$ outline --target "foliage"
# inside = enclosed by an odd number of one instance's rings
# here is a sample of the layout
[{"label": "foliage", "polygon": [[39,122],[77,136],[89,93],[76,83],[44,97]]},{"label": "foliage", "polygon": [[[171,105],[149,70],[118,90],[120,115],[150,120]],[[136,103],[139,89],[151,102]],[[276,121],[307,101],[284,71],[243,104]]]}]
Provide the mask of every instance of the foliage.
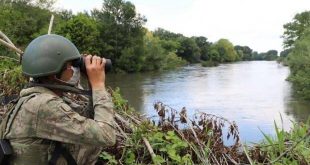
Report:
[{"label": "foliage", "polygon": [[256,164],[264,163],[282,165],[289,165],[293,164],[304,165],[310,164],[310,141],[309,136],[310,134],[309,129],[310,123],[309,121],[305,123],[294,123],[293,127],[290,132],[286,132],[275,123],[274,124],[276,134],[275,138],[269,135],[263,134],[265,138],[261,143],[257,144],[249,149],[249,154],[251,158]]},{"label": "foliage", "polygon": [[175,52],[169,52],[166,56],[166,60],[165,64],[166,63],[163,69],[172,69],[177,67],[184,66],[187,62],[180,57],[178,56],[177,55]]},{"label": "foliage", "polygon": [[286,49],[280,52],[280,57],[285,58],[287,57],[292,50],[293,49]]},{"label": "foliage", "polygon": [[150,32],[148,32],[144,37],[144,62],[142,69],[144,71],[159,70],[163,68],[164,68],[166,57],[165,51],[162,47],[160,43],[160,39],[156,37],[153,37],[152,33]]},{"label": "foliage", "polygon": [[250,47],[246,46],[243,46],[238,45],[234,46],[234,48],[239,57],[239,59],[246,61],[248,61],[253,60],[253,59],[252,55],[253,51]]},{"label": "foliage", "polygon": [[278,58],[278,54],[277,50],[270,50],[264,53],[260,53],[259,55],[262,61],[263,60],[268,60],[266,61],[276,60]]},{"label": "foliage", "polygon": [[[265,60],[262,53],[256,58],[251,58],[251,50],[248,46],[240,47],[235,47],[236,51],[232,50],[233,45],[227,40],[220,40],[215,43],[209,42],[207,38],[203,36],[197,36],[187,37],[181,34],[168,31],[161,28],[156,29],[154,32],[150,32],[142,26],[147,22],[145,17],[136,12],[136,8],[131,2],[123,0],[104,0],[101,9],[95,9],[88,13],[87,12],[75,14],[68,10],[52,11],[54,0],[20,0],[16,1],[1,1],[0,12],[0,29],[4,31],[19,48],[23,49],[28,45],[31,40],[40,35],[46,34],[51,13],[55,15],[53,32],[64,36],[70,39],[77,47],[81,53],[89,53],[112,59],[114,71],[119,72],[133,72],[148,71],[170,69],[189,63],[194,63],[206,61],[213,61],[211,62],[204,62],[204,65],[214,63],[231,62],[241,60]],[[8,51],[5,47],[0,47],[0,53],[7,56],[14,57],[14,54]]]},{"label": "foliage", "polygon": [[291,75],[290,73],[289,79],[293,84],[293,86],[297,95],[305,99],[310,99],[310,32],[308,32],[299,40],[295,42],[294,47],[294,48],[288,57],[288,61],[291,71]]},{"label": "foliage", "polygon": [[204,61],[210,60],[210,53],[209,55],[211,45],[212,43],[207,41],[207,38],[202,36],[198,37],[192,37],[195,41],[196,43],[199,48],[200,59]]},{"label": "foliage", "polygon": [[284,31],[283,37],[284,39],[283,43],[285,48],[292,48],[294,44],[295,41],[299,39],[305,34],[305,29],[306,31],[309,26],[310,28],[310,11],[304,11],[304,12],[296,14],[293,19],[293,21],[283,25]]},{"label": "foliage", "polygon": [[178,33],[177,34],[166,30],[161,28],[159,28],[154,31],[154,36],[158,37],[163,40],[171,40],[175,41],[181,38],[185,38],[184,37],[182,34]]},{"label": "foliage", "polygon": [[191,63],[199,62],[200,59],[199,48],[196,43],[194,39],[185,37],[181,39],[180,40],[180,48],[176,51],[177,55],[190,62]]},{"label": "foliage", "polygon": [[19,62],[17,60],[5,57],[6,56],[0,56],[0,96],[5,95],[18,94],[20,90],[24,87],[27,82],[27,80],[26,78],[22,76],[21,66],[19,66]]},{"label": "foliage", "polygon": [[[38,33],[44,28],[48,29],[47,28],[49,20],[51,13],[49,10],[43,9],[40,6],[34,5],[29,1],[13,1],[9,2],[1,2],[0,9],[0,29],[8,36],[9,36],[13,43],[20,47],[24,48],[30,41],[39,35]],[[46,29],[45,33],[48,31]]]},{"label": "foliage", "polygon": [[65,37],[72,41],[79,49],[80,52],[87,53],[98,54],[99,52],[99,45],[98,47],[97,42],[99,39],[99,30],[98,30],[96,21],[90,17],[85,14],[81,13],[80,13],[75,16],[72,16],[68,21],[64,22],[57,27],[56,33]]},{"label": "foliage", "polygon": [[220,39],[219,41],[215,43],[215,49],[216,49],[218,53],[220,58],[220,62],[231,62],[235,61],[239,59],[238,55],[235,50],[233,45],[229,40],[225,39]]},{"label": "foliage", "polygon": [[[143,37],[145,33],[143,26],[146,21],[147,20],[136,12],[135,7],[131,2],[122,0],[105,0],[102,9],[98,10],[93,10],[92,13],[93,16],[98,23],[100,36],[99,46],[101,49],[100,54],[112,59],[115,63],[115,66],[126,71],[132,72],[136,71],[140,71],[143,62],[142,58],[143,54]],[[134,66],[136,64],[139,66]]]}]

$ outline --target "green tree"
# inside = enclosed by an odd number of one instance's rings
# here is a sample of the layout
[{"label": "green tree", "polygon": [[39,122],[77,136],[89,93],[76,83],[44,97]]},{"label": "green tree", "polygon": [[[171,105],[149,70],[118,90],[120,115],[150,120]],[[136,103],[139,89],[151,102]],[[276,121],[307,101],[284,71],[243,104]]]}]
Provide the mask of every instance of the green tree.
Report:
[{"label": "green tree", "polygon": [[160,39],[160,43],[163,48],[164,48],[167,53],[172,52],[174,52],[171,54],[175,54],[181,48],[181,44],[180,40],[185,37],[183,35],[178,33],[178,34],[171,32],[161,28],[157,28],[153,33],[154,37],[158,37]]},{"label": "green tree", "polygon": [[180,40],[178,39],[185,37],[182,34],[178,33],[174,33],[161,28],[157,28],[153,33],[155,37],[158,37],[163,40]]},{"label": "green tree", "polygon": [[258,51],[254,51],[252,54],[252,60],[256,60],[254,61],[259,60],[257,61],[262,60],[263,60],[263,54],[261,53],[256,52]]},{"label": "green tree", "polygon": [[210,47],[212,43],[207,41],[207,38],[202,36],[198,36],[200,37],[192,37],[192,39],[194,39],[198,47],[199,47],[200,59],[206,61],[210,59]]},{"label": "green tree", "polygon": [[217,48],[216,44],[212,44],[210,48],[210,56],[209,61],[219,62],[220,64],[221,60],[220,54]]},{"label": "green tree", "polygon": [[180,47],[181,46],[179,41],[175,40],[166,40],[160,39],[160,42],[161,46],[166,50],[164,51],[171,52],[176,52]]},{"label": "green tree", "polygon": [[220,62],[231,62],[235,61],[239,58],[237,52],[235,50],[233,45],[229,40],[225,39],[220,39],[219,41],[215,43],[215,46],[219,54],[220,58]]},{"label": "green tree", "polygon": [[310,33],[309,31],[306,33],[295,42],[294,47],[288,57],[288,60],[291,72],[289,78],[289,79],[293,84],[293,86],[297,95],[305,99],[310,99]]},{"label": "green tree", "polygon": [[290,48],[293,46],[294,42],[300,38],[305,34],[305,30],[307,30],[310,26],[310,11],[306,11],[295,15],[292,22],[290,22],[284,25],[284,33],[282,37],[284,38],[284,42],[283,43],[285,48]]},{"label": "green tree", "polygon": [[[47,32],[50,17],[52,13],[46,8],[53,4],[53,1],[49,0],[36,1],[32,0],[0,0],[0,30],[6,34],[12,41],[15,45],[21,49],[24,49],[29,43],[32,40],[36,37],[42,34],[46,34]],[[10,56],[12,57],[16,57],[14,53],[5,47],[0,44],[0,55]]]},{"label": "green tree", "polygon": [[236,45],[234,48],[236,51],[238,55],[241,60],[248,61],[252,59],[252,54],[253,50],[249,47],[248,46],[244,46]]},{"label": "green tree", "polygon": [[99,32],[96,21],[90,17],[82,13],[80,13],[75,16],[74,16],[67,21],[60,25],[56,31],[56,33],[64,36],[69,39],[76,45],[80,52],[98,54],[99,52],[98,39],[99,41]]},{"label": "green tree", "polygon": [[280,52],[280,57],[285,58],[289,55],[288,54],[293,50],[291,49],[286,49]]},{"label": "green tree", "polygon": [[157,70],[162,69],[165,64],[165,50],[161,47],[160,43],[160,39],[156,37],[153,37],[153,34],[149,32],[144,36],[144,61],[143,65],[142,70],[145,71]]},{"label": "green tree", "polygon": [[[176,55],[176,49],[172,47],[175,47],[177,45],[173,45],[176,43],[171,40],[162,40],[158,37],[155,37],[152,32],[147,32],[145,36],[144,37],[144,60],[142,68],[142,71],[160,70],[176,68],[176,67],[184,65],[186,62]],[[162,44],[164,43],[166,47],[167,46],[171,43],[171,47],[170,49],[165,49]]]},{"label": "green tree", "polygon": [[[146,19],[137,13],[136,14],[135,6],[130,2],[122,0],[104,0],[102,9],[98,10],[92,10],[92,16],[98,21],[99,27],[100,39],[99,44],[101,49],[99,54],[105,55],[105,57],[111,58],[114,62],[115,66],[123,70],[128,71],[139,71],[141,68],[143,60],[143,38],[145,31],[143,25],[146,21]],[[135,64],[138,66],[131,66]]]},{"label": "green tree", "polygon": [[[44,28],[47,29],[51,13],[49,10],[43,9],[41,7],[33,5],[28,1],[10,1],[6,2],[2,1],[0,7],[0,28],[3,32],[9,36],[13,43],[20,47],[24,48],[29,42],[39,35],[38,33]],[[47,30],[44,32],[47,33]]]},{"label": "green tree", "polygon": [[276,60],[278,57],[278,51],[276,50],[270,50],[266,52],[266,57],[265,55],[264,60],[269,60],[267,61]]},{"label": "green tree", "polygon": [[177,51],[177,55],[189,62],[192,63],[194,63],[199,62],[200,58],[199,48],[196,43],[194,39],[185,37],[180,40],[180,47]]}]

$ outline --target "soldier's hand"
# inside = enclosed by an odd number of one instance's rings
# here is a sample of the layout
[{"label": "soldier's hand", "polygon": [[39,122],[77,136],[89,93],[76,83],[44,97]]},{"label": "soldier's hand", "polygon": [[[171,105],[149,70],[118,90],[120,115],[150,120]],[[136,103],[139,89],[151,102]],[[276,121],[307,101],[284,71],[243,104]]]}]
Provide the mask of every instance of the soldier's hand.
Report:
[{"label": "soldier's hand", "polygon": [[97,56],[87,55],[84,62],[85,62],[86,69],[89,81],[93,90],[100,89],[105,89],[105,73],[104,71],[106,60]]}]

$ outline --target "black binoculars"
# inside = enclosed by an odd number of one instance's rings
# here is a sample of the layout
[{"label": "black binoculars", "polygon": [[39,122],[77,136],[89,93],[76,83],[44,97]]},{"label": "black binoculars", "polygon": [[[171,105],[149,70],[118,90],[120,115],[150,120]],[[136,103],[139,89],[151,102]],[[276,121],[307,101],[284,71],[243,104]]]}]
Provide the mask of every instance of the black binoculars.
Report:
[{"label": "black binoculars", "polygon": [[[81,72],[86,73],[86,68],[84,60],[85,57],[81,56],[83,57],[78,58],[80,59],[75,60],[72,62],[72,66],[77,67],[79,67],[81,71]],[[105,72],[109,72],[112,68],[112,63],[110,59],[106,59],[105,68]]]}]

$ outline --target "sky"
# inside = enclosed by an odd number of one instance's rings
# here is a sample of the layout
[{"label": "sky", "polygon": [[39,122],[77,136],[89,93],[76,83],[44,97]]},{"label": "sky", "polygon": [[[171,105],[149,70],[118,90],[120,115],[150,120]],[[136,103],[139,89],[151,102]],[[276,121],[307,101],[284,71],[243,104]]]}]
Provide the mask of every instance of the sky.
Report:
[{"label": "sky", "polygon": [[[283,40],[281,37],[284,31],[283,25],[291,21],[296,14],[310,9],[310,0],[128,0],[136,6],[137,12],[146,17],[148,22],[144,26],[152,31],[159,27],[176,33],[180,33],[188,37],[195,36],[206,36],[210,42],[215,42],[222,38],[228,39],[235,45],[250,46],[254,51],[265,52],[272,49],[282,51],[282,46]],[[55,6],[58,8],[70,9],[75,13],[82,11],[88,11],[94,8],[100,9],[104,0],[58,0]]]}]

